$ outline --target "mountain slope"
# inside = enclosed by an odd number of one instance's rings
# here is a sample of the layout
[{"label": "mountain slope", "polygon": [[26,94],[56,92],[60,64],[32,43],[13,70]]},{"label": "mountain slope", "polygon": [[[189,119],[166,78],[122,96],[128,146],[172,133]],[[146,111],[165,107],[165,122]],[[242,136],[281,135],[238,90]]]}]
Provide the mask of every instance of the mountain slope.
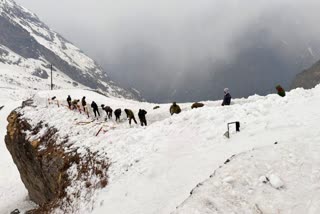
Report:
[{"label": "mountain slope", "polygon": [[0,80],[5,83],[7,79],[13,79],[10,85],[17,85],[24,86],[25,80],[35,83],[33,87],[39,89],[48,89],[48,80],[45,84],[41,83],[49,77],[50,65],[53,64],[56,75],[60,76],[64,80],[58,80],[54,82],[58,88],[82,86],[102,91],[107,95],[124,97],[132,99],[139,99],[139,94],[134,91],[127,91],[119,87],[109,79],[107,75],[97,63],[86,55],[79,49],[41,22],[37,16],[26,9],[20,6],[11,0],[0,0],[0,69],[12,70],[19,70],[28,76],[20,81],[16,78],[11,76],[15,72],[5,72],[0,70]]},{"label": "mountain slope", "polygon": [[302,87],[306,89],[309,89],[314,87],[318,84],[320,83],[320,61],[316,62],[311,68],[305,70],[297,75],[292,83],[291,87],[292,89],[300,87]]}]

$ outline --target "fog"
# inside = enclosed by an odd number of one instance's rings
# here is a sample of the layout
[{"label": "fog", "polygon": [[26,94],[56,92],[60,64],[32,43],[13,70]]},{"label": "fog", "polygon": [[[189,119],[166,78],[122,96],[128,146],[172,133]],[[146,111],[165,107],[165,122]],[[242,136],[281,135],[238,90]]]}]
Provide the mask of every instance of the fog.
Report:
[{"label": "fog", "polygon": [[218,99],[224,87],[229,87],[235,97],[247,96],[255,93],[264,94],[271,93],[275,83],[280,83],[289,88],[290,83],[296,74],[309,66],[320,58],[320,29],[318,25],[320,6],[320,1],[312,0],[225,0],[199,0],[195,1],[169,0],[119,0],[115,1],[107,0],[75,1],[77,0],[17,0],[17,2],[34,12],[47,24],[83,50],[100,64],[114,81],[127,88],[133,87],[141,91],[142,95],[149,100],[157,102],[175,101],[188,101],[210,99]]}]

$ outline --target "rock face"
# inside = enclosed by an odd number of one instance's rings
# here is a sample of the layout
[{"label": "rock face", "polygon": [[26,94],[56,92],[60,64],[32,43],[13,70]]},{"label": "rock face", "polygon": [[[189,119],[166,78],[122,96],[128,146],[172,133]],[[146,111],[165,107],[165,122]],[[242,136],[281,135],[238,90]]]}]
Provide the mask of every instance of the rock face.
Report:
[{"label": "rock face", "polygon": [[[63,186],[61,183],[62,179],[59,179],[60,175],[64,166],[66,163],[61,156],[62,152],[58,148],[52,151],[52,156],[44,155],[42,158],[41,155],[36,149],[40,141],[48,140],[55,140],[53,137],[57,130],[50,129],[44,138],[39,141],[29,142],[27,141],[25,131],[36,131],[36,129],[33,130],[27,122],[19,119],[20,115],[16,112],[12,112],[8,118],[9,123],[8,128],[8,134],[6,138],[6,145],[12,156],[14,161],[18,168],[23,182],[29,191],[30,199],[41,205],[49,202],[59,195],[63,190]],[[38,173],[40,172],[46,172],[44,173]]]},{"label": "rock face", "polygon": [[[32,101],[30,100],[23,103],[22,107],[12,112],[8,117],[8,122],[7,133],[5,140],[6,145],[19,171],[22,180],[29,193],[30,199],[39,205],[39,209],[29,213],[48,213],[56,207],[59,207],[67,212],[68,207],[74,209],[75,204],[71,206],[70,197],[75,202],[80,192],[91,192],[98,188],[107,186],[107,177],[106,173],[109,165],[106,160],[98,160],[94,154],[87,150],[87,155],[80,157],[76,150],[64,147],[68,141],[67,137],[61,144],[57,145],[56,142],[59,136],[58,130],[53,127],[49,127],[41,121],[33,128],[23,116],[20,111],[23,107],[32,105]],[[72,187],[73,191],[66,192],[68,187]],[[89,178],[95,177],[93,183]],[[68,206],[64,205],[68,202]]]},{"label": "rock face", "polygon": [[291,87],[292,89],[300,87],[307,89],[310,89],[314,87],[318,84],[320,83],[320,61],[319,61],[316,63],[310,68],[297,75],[294,80]]}]

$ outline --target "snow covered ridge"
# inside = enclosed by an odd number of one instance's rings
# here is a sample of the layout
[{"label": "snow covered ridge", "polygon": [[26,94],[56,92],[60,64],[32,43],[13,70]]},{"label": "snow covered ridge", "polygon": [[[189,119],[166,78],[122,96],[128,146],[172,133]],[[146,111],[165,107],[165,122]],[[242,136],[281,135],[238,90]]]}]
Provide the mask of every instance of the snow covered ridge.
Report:
[{"label": "snow covered ridge", "polygon": [[[63,140],[67,135],[69,148],[77,148],[77,154],[84,155],[89,148],[92,153],[98,152],[100,158],[109,161],[110,165],[107,170],[108,184],[105,188],[89,193],[89,198],[82,197],[74,199],[71,213],[91,213],[95,214],[112,213],[122,214],[183,213],[304,213],[300,210],[306,209],[309,213],[319,213],[319,152],[320,132],[317,128],[320,120],[319,108],[320,104],[320,86],[310,90],[297,89],[290,92],[283,98],[275,94],[264,96],[253,96],[246,99],[234,99],[231,106],[221,107],[221,101],[207,101],[202,109],[191,109],[191,103],[179,104],[183,111],[178,115],[170,116],[169,111],[170,104],[161,104],[159,109],[152,110],[155,104],[116,98],[109,98],[87,90],[63,90],[38,92],[33,98],[35,106],[26,108],[21,113],[32,127],[36,127],[39,121],[58,130],[59,136]],[[86,96],[89,105],[93,99],[98,105],[103,104],[116,108],[130,108],[136,114],[139,109],[147,110],[148,128],[134,124],[130,127],[123,113],[121,117],[121,122],[117,123],[112,119],[104,122],[104,112],[99,119],[94,121],[78,111],[70,111],[65,105],[67,94],[76,99]],[[226,130],[226,123],[235,121],[241,121],[241,132],[232,134],[229,140],[222,135]],[[60,101],[60,107],[56,104],[48,105],[46,99],[54,96]],[[38,136],[26,131],[33,141],[42,136],[46,129],[44,125]],[[64,208],[53,210],[53,213],[64,213]],[[84,186],[75,185],[72,189],[76,191]],[[66,145],[61,141],[56,141],[58,145]],[[191,190],[193,194],[188,200]],[[196,188],[200,182],[204,182]]]},{"label": "snow covered ridge", "polygon": [[86,55],[79,49],[55,32],[42,22],[39,19],[36,15],[17,4],[12,0],[0,0],[0,25],[1,29],[0,36],[0,64],[19,66],[23,72],[30,74],[34,76],[39,76],[45,80],[48,78],[50,71],[50,65],[53,64],[55,72],[64,74],[66,88],[72,88],[84,86],[100,91],[108,96],[124,97],[130,99],[141,99],[140,95],[136,92],[130,89],[125,90],[119,87],[109,79],[107,75],[97,63]]},{"label": "snow covered ridge", "polygon": [[[131,107],[139,102],[117,98],[109,98],[94,92],[86,90],[62,90],[60,91],[43,91],[36,94],[32,93],[32,101],[31,99],[23,103],[22,107],[15,110],[9,117],[8,133],[6,137],[6,144],[18,168],[23,182],[28,190],[30,199],[40,205],[39,212],[70,213],[91,213],[96,203],[95,199],[98,190],[106,186],[109,182],[107,173],[110,164],[107,152],[99,147],[99,143],[103,134],[99,138],[95,136],[98,129],[102,126],[104,127],[102,133],[109,129],[112,129],[111,124],[107,125],[102,117],[100,121],[90,122],[86,115],[81,114],[77,111],[71,111],[66,107],[65,96],[70,95],[74,98],[81,98],[81,96],[87,96],[88,106],[92,98],[99,103],[108,103],[113,106],[117,105],[123,109],[125,107]],[[60,108],[55,103],[49,106],[47,98],[55,95],[60,101]],[[152,104],[148,104],[151,109]],[[123,162],[128,162],[125,158]]]}]

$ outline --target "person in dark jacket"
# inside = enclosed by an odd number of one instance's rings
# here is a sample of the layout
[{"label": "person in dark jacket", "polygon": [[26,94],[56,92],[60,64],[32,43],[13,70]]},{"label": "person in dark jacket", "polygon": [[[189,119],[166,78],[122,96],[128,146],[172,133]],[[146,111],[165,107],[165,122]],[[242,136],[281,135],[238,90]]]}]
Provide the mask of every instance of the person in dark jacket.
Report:
[{"label": "person in dark jacket", "polygon": [[118,110],[117,108],[114,112],[116,118],[116,122],[118,119],[120,123],[121,110],[120,107]]},{"label": "person in dark jacket", "polygon": [[284,97],[286,96],[285,90],[279,85],[277,85],[276,88],[277,92],[279,96]]},{"label": "person in dark jacket", "polygon": [[107,116],[106,121],[108,117],[109,120],[110,118],[111,120],[112,116],[113,111],[111,107],[109,106],[105,106],[103,103],[101,106],[102,110],[104,110],[106,112]]},{"label": "person in dark jacket", "polygon": [[112,117],[113,110],[110,106],[107,106],[106,105],[105,110],[107,114],[109,119],[113,118]]},{"label": "person in dark jacket", "polygon": [[170,108],[170,113],[171,115],[175,114],[179,114],[181,111],[181,110],[180,106],[175,103],[177,102],[173,102],[173,103]]},{"label": "person in dark jacket", "polygon": [[146,117],[147,111],[146,111],[143,109],[139,109],[138,115],[141,125],[141,126],[145,126],[143,125],[147,126],[147,122]]},{"label": "person in dark jacket", "polygon": [[133,114],[132,110],[128,109],[126,109],[124,110],[126,114],[128,119],[129,119],[129,125],[131,125],[131,121],[134,120],[134,121],[137,125],[137,122],[135,118],[134,113]]},{"label": "person in dark jacket", "polygon": [[100,115],[97,104],[93,101],[92,100],[91,106],[95,115],[96,118],[97,114],[97,112],[100,118]]},{"label": "person in dark jacket", "polygon": [[81,101],[81,103],[83,107],[83,110],[85,113],[86,109],[86,99],[85,101],[86,97],[84,96]]},{"label": "person in dark jacket", "polygon": [[71,104],[72,99],[70,95],[68,95],[67,100],[68,106],[69,104],[69,109],[71,109],[72,102]]},{"label": "person in dark jacket", "polygon": [[222,104],[221,105],[223,106],[232,104],[231,103],[231,99],[232,97],[231,96],[228,88],[225,88],[224,91],[224,98]]}]

